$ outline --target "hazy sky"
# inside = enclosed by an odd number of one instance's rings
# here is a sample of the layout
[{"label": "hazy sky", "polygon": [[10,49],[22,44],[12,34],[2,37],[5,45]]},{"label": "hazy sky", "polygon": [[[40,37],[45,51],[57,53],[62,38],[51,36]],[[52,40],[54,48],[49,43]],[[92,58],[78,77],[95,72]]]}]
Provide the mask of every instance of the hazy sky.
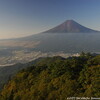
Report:
[{"label": "hazy sky", "polygon": [[95,30],[100,30],[100,0],[0,0],[0,39],[7,38],[18,37],[27,36],[31,34],[35,34],[43,31],[53,27],[65,21],[65,20],[72,19],[90,28],[97,29]]}]

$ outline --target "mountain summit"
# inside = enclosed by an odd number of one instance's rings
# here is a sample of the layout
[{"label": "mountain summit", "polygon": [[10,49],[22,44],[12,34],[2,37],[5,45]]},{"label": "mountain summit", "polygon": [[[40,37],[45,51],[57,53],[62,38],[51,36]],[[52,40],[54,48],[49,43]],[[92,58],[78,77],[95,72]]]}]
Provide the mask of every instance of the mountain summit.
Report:
[{"label": "mountain summit", "polygon": [[86,33],[97,32],[99,31],[93,30],[91,29],[81,25],[73,20],[68,20],[63,23],[51,29],[44,32],[42,33]]}]

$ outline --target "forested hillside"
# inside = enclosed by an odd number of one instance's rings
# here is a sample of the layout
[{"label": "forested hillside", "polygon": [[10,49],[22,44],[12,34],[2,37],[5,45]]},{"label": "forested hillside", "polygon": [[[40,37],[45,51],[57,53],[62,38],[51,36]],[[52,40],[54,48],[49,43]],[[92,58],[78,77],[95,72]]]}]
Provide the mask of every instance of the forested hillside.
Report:
[{"label": "forested hillside", "polygon": [[11,79],[18,71],[27,67],[30,66],[35,63],[38,59],[33,61],[32,61],[28,63],[23,64],[21,63],[20,63],[13,65],[2,67],[0,67],[0,91],[6,82],[7,84],[7,81]]},{"label": "forested hillside", "polygon": [[7,85],[5,85],[0,95],[0,100],[66,100],[68,96],[69,97],[100,97],[100,55],[94,56],[88,53],[86,54],[82,53],[79,57],[72,57],[65,59],[61,57],[59,57],[45,58],[40,60],[35,64],[30,67],[27,68],[22,70],[15,75],[12,80],[9,81]]}]

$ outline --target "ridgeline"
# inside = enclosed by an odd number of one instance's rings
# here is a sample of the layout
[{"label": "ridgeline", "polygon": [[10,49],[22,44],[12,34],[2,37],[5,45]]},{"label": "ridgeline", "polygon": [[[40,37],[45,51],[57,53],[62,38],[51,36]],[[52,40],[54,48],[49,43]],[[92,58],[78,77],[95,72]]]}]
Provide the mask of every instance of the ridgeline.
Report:
[{"label": "ridgeline", "polygon": [[88,53],[87,54],[83,53],[78,57],[70,57],[66,59],[61,57],[44,58],[32,65],[27,68],[20,71],[5,85],[0,94],[0,100],[65,100],[69,97],[100,97],[100,55],[95,56]]}]

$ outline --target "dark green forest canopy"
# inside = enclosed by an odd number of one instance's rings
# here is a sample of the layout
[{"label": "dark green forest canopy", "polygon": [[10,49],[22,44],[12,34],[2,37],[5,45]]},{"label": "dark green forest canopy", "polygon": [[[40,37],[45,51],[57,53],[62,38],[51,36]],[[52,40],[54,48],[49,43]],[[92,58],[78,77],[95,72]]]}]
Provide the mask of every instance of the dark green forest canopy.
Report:
[{"label": "dark green forest canopy", "polygon": [[8,84],[6,84],[1,92],[0,96],[0,100],[66,100],[67,97],[100,97],[100,55],[94,56],[88,53],[86,54],[82,53],[79,57],[71,57],[66,59],[61,57],[52,57],[44,58],[33,64],[29,67],[18,72],[13,78],[13,79],[8,82]]}]

